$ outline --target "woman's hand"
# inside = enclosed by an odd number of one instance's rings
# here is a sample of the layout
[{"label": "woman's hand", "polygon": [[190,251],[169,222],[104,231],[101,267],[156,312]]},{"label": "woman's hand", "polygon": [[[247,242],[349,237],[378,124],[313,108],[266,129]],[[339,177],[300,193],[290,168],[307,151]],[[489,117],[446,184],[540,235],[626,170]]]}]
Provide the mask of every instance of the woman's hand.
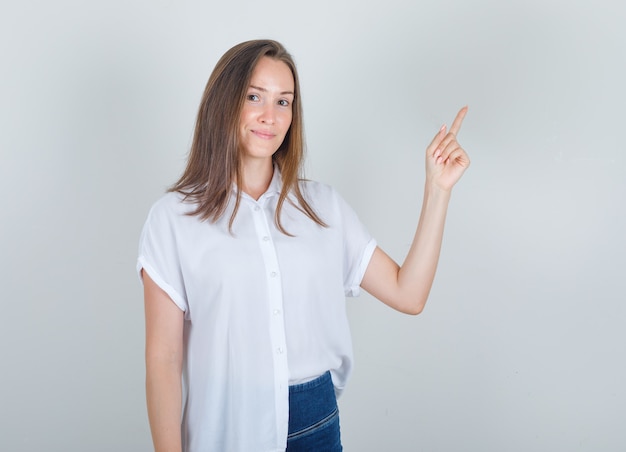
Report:
[{"label": "woman's hand", "polygon": [[445,191],[450,191],[455,184],[461,177],[470,164],[469,158],[467,154],[458,142],[456,138],[468,109],[467,105],[461,109],[458,113],[452,124],[447,134],[445,124],[436,135],[428,147],[426,153],[426,183]]}]

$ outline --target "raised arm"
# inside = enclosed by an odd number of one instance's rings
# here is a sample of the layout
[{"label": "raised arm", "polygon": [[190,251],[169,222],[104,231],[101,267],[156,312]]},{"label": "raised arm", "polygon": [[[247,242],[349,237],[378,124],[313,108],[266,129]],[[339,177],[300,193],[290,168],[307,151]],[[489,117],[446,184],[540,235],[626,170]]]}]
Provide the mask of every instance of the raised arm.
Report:
[{"label": "raised arm", "polygon": [[148,414],[155,452],[178,452],[182,450],[181,437],[181,423],[182,391],[181,380],[183,349],[183,313],[163,290],[143,271],[146,329],[146,390]]},{"label": "raised arm", "polygon": [[440,252],[447,210],[452,188],[470,164],[469,158],[458,142],[456,137],[467,112],[467,106],[459,111],[448,133],[443,125],[426,150],[426,179],[421,214],[413,242],[402,266],[400,266],[381,249],[377,248],[372,257],[361,284],[362,288],[389,306],[401,312],[409,314],[418,314],[423,310],[433,283]]}]

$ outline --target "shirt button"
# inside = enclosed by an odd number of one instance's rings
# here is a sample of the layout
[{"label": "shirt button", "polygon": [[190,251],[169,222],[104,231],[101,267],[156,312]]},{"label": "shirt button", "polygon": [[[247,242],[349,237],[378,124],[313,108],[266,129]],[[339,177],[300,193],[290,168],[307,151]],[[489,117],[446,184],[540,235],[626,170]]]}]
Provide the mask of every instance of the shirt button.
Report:
[{"label": "shirt button", "polygon": [[262,240],[267,242],[268,240],[269,242],[269,238],[268,236],[264,236]]},{"label": "shirt button", "polygon": [[260,209],[260,207],[259,206],[255,206],[254,209],[255,211],[259,211]]},{"label": "shirt button", "polygon": [[273,271],[270,273],[271,278],[272,277],[276,277],[277,276],[277,272]]},{"label": "shirt button", "polygon": [[278,347],[280,348],[277,348],[277,352],[280,354],[284,353],[283,352],[283,351],[282,347]]},{"label": "shirt button", "polygon": [[280,314],[280,310],[279,309],[275,309],[273,312],[274,315],[278,315]]}]

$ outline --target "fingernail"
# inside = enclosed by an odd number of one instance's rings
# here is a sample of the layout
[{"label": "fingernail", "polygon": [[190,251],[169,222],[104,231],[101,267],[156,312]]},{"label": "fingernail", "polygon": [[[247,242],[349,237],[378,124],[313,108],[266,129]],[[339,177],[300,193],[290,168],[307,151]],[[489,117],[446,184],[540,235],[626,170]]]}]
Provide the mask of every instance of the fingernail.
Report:
[{"label": "fingernail", "polygon": [[445,130],[446,126],[445,122],[441,127],[439,131],[441,132],[441,131]]}]

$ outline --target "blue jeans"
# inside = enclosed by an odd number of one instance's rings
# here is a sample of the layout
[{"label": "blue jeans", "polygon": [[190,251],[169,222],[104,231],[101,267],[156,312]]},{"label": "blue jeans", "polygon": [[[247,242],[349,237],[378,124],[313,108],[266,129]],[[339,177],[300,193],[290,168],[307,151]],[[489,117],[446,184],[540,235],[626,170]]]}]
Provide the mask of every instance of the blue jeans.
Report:
[{"label": "blue jeans", "polygon": [[286,452],[342,452],[340,436],[339,415],[334,388],[331,378],[330,371],[314,380],[302,384],[289,387],[289,425]]}]

